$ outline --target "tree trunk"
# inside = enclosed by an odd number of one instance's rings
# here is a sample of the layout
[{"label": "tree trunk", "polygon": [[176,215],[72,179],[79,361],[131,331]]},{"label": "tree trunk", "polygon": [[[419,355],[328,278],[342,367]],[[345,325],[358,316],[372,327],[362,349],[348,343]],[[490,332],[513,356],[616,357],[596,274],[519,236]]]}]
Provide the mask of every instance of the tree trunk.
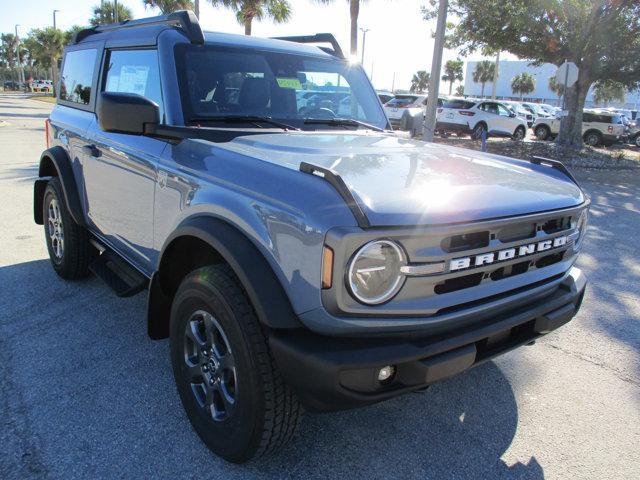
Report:
[{"label": "tree trunk", "polygon": [[485,83],[482,83],[481,96],[481,98],[484,98]]},{"label": "tree trunk", "polygon": [[246,17],[244,21],[245,33],[245,35],[251,36],[252,26],[252,18],[250,17]]},{"label": "tree trunk", "polygon": [[453,81],[450,82],[449,91],[449,96],[450,94],[451,96],[452,92]]},{"label": "tree trunk", "polygon": [[350,0],[350,16],[351,20],[350,29],[350,52],[351,56],[357,56],[358,29],[359,4],[359,0]]},{"label": "tree trunk", "polygon": [[579,69],[578,79],[574,85],[566,90],[565,94],[565,104],[568,115],[562,119],[560,131],[558,137],[558,143],[569,146],[582,147],[583,142],[582,135],[582,122],[584,106],[587,94],[592,83],[588,70],[584,67]]}]

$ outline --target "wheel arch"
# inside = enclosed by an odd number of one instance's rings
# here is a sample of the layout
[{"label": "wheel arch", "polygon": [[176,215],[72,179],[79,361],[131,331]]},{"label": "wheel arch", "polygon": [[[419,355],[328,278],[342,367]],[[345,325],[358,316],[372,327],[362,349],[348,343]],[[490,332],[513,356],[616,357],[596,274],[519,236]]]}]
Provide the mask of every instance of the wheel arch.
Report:
[{"label": "wheel arch", "polygon": [[49,179],[53,177],[59,177],[61,182],[65,203],[74,221],[81,226],[86,226],[83,214],[79,195],[76,182],[72,168],[71,161],[65,150],[61,146],[56,146],[44,151],[40,159],[38,177],[34,184],[34,220],[36,224],[43,224],[43,210],[42,206],[44,199],[44,193]]},{"label": "wheel arch", "polygon": [[283,286],[266,258],[249,238],[237,228],[224,220],[213,216],[198,216],[186,220],[168,237],[161,251],[157,267],[150,282],[147,304],[147,321],[148,333],[151,338],[158,339],[166,338],[169,334],[170,308],[175,293],[183,278],[190,272],[203,266],[219,263],[226,263],[231,267],[251,302],[261,323],[269,328],[280,329],[300,328],[302,325],[294,311]]}]

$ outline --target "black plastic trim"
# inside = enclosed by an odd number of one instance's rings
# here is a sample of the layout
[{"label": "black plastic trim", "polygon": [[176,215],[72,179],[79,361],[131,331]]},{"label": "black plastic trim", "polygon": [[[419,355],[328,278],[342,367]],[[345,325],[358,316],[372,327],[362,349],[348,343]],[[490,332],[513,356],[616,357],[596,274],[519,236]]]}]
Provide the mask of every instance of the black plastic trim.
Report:
[{"label": "black plastic trim", "polygon": [[[65,150],[61,146],[56,146],[44,151],[41,157],[39,167],[39,177],[51,177],[50,173],[46,169],[46,159],[50,160],[53,164],[59,178],[61,182],[66,205],[74,221],[81,226],[86,227],[86,225],[75,178],[73,172],[71,162]],[[37,181],[34,187],[34,200],[38,200],[37,194],[38,188],[42,188],[42,184]],[[38,206],[34,205],[34,211]],[[38,223],[38,217],[36,217],[36,223]]]},{"label": "black plastic trim", "polygon": [[142,26],[159,25],[175,26],[181,28],[189,39],[194,44],[204,44],[204,34],[199,23],[197,18],[193,12],[185,10],[181,10],[165,15],[132,20],[128,20],[121,22],[98,26],[81,30],[76,33],[73,38],[71,43],[76,44],[88,37],[94,34]]},{"label": "black plastic trim", "polygon": [[343,199],[354,216],[358,224],[362,228],[368,228],[371,226],[369,221],[361,207],[356,200],[342,178],[337,173],[325,168],[321,167],[305,162],[301,162],[299,169],[304,173],[315,175],[322,178],[335,188],[338,193]]},{"label": "black plastic trim", "polygon": [[333,34],[329,33],[318,33],[314,35],[300,36],[271,37],[274,39],[299,43],[330,43],[333,49],[333,52],[323,49],[325,51],[341,58],[345,58],[342,49]]},{"label": "black plastic trim", "polygon": [[172,294],[162,290],[162,276],[172,273],[165,268],[166,254],[174,241],[182,237],[195,237],[210,245],[234,271],[248,296],[261,323],[273,329],[282,329],[301,328],[302,325],[294,311],[282,285],[264,256],[252,242],[239,230],[225,221],[213,216],[204,215],[190,218],[181,223],[165,242],[160,254],[157,269],[152,278],[148,306],[148,330],[151,338],[162,338],[168,324],[169,309],[156,308],[153,300],[157,299],[166,304]]},{"label": "black plastic trim", "polygon": [[533,156],[528,160],[532,163],[538,165],[546,165],[558,170],[564,174],[575,184],[579,186],[578,182],[573,175],[567,168],[564,164],[559,161],[539,156]]}]

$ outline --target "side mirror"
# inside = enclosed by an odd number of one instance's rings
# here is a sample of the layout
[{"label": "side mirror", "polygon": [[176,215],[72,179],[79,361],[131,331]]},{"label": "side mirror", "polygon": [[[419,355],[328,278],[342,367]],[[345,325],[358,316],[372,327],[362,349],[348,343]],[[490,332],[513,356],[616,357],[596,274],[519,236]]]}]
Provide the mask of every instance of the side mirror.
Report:
[{"label": "side mirror", "polygon": [[100,128],[104,131],[110,132],[140,135],[145,134],[145,124],[160,124],[159,106],[154,102],[142,96],[137,94],[114,92],[102,92],[98,98],[96,111]]},{"label": "side mirror", "polygon": [[512,112],[508,115],[512,118],[515,118],[516,116],[516,114]]}]

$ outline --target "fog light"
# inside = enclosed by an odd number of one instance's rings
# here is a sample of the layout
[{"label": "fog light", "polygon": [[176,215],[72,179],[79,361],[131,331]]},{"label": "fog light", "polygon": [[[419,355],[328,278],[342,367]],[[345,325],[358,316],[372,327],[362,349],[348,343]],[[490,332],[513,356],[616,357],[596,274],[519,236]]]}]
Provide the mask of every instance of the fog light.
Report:
[{"label": "fog light", "polygon": [[394,375],[395,371],[395,367],[393,366],[384,366],[379,370],[378,375],[378,380],[382,382],[385,381],[389,379]]}]

